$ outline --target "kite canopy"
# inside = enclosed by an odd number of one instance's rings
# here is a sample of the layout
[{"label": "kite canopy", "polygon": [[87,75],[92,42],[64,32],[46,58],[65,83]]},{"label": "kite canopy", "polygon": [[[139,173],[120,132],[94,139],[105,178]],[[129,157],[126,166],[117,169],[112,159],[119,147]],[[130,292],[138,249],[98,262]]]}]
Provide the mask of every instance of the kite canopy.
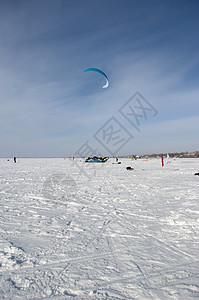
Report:
[{"label": "kite canopy", "polygon": [[97,157],[95,156],[91,158],[89,156],[85,161],[85,162],[94,163],[103,163],[105,162],[110,158],[106,157],[101,158],[103,157]]},{"label": "kite canopy", "polygon": [[91,68],[84,70],[84,73],[92,71],[96,72],[102,75],[106,78],[106,83],[103,87],[103,88],[107,88],[109,85],[109,80],[106,74],[102,71],[96,68]]}]

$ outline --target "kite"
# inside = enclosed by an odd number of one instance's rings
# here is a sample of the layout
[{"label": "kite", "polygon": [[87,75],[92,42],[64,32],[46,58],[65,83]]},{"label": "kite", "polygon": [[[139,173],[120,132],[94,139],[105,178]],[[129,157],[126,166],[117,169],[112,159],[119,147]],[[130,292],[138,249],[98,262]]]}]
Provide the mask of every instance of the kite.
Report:
[{"label": "kite", "polygon": [[104,163],[105,162],[110,158],[106,157],[99,157],[93,156],[95,157],[88,157],[85,161],[85,162],[92,163]]},{"label": "kite", "polygon": [[103,87],[103,88],[107,88],[109,85],[109,80],[106,74],[102,71],[96,68],[91,68],[84,70],[84,73],[92,71],[96,72],[102,75],[106,78],[106,83]]}]

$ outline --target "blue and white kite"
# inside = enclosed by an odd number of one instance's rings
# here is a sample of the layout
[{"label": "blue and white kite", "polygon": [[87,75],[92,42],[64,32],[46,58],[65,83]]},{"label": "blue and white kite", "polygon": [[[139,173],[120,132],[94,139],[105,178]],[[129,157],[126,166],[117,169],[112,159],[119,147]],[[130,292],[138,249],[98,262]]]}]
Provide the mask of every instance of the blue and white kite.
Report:
[{"label": "blue and white kite", "polygon": [[103,87],[103,88],[107,88],[109,85],[109,80],[106,74],[102,71],[96,68],[91,68],[84,70],[84,73],[92,71],[99,73],[105,77],[106,79],[106,83]]}]

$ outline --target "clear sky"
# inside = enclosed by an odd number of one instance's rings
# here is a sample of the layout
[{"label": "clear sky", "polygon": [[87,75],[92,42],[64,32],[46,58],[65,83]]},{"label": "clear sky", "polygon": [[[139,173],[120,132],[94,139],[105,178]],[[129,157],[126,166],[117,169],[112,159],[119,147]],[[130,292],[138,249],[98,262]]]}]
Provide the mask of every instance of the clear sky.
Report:
[{"label": "clear sky", "polygon": [[[0,0],[0,157],[23,157],[74,156],[87,141],[90,147],[103,155],[118,155],[199,150],[199,0],[149,0],[72,0]],[[139,131],[118,111],[136,92],[140,93],[157,112],[147,111],[147,118],[140,117]],[[115,122],[122,125],[125,132],[117,128],[122,140],[129,134],[135,137],[113,149],[108,144],[103,131],[105,124],[114,130]],[[89,67],[99,68],[107,74],[110,84],[108,88],[101,88],[105,83],[103,76],[94,72],[82,73]]]}]

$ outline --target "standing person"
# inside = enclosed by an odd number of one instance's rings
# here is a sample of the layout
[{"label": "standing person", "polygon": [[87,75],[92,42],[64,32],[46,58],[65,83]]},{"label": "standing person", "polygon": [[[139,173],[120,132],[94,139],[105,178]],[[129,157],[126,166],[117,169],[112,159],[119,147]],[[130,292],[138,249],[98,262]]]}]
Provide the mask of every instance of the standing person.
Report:
[{"label": "standing person", "polygon": [[14,157],[14,163],[16,163],[16,157]]},{"label": "standing person", "polygon": [[116,156],[116,162],[118,162],[118,158]]}]

